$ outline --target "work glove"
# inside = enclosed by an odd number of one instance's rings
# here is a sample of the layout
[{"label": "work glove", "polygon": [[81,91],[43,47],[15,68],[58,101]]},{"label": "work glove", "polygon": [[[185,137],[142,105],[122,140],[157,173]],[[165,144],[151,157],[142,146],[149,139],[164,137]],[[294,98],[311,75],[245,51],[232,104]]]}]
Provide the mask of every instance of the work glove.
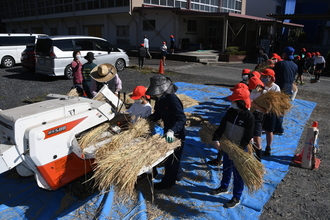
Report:
[{"label": "work glove", "polygon": [[165,136],[166,140],[168,143],[172,143],[174,140],[174,132],[170,129],[169,129],[166,134]]}]

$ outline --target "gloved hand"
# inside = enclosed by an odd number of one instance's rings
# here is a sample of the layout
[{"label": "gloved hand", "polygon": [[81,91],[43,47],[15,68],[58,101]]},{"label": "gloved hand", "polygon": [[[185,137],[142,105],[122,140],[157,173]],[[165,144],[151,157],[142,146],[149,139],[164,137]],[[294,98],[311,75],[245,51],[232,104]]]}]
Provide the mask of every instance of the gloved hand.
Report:
[{"label": "gloved hand", "polygon": [[174,132],[170,129],[169,129],[166,134],[165,136],[166,140],[168,143],[172,143],[174,140]]}]

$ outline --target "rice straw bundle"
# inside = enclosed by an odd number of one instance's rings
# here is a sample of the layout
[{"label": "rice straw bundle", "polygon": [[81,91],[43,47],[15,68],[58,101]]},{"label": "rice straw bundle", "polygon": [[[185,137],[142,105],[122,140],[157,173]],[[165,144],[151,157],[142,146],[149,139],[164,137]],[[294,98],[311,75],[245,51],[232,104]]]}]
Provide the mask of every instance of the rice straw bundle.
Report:
[{"label": "rice straw bundle", "polygon": [[[215,125],[208,122],[204,122],[202,123],[202,127],[199,131],[199,135],[201,139],[201,143],[202,141],[203,143],[213,145],[213,135],[216,130],[218,127],[218,125]],[[247,146],[248,151],[246,153],[253,154],[254,150],[252,143],[250,142]]]},{"label": "rice straw bundle", "polygon": [[105,102],[106,100],[105,96],[101,93],[97,93],[93,98],[93,100],[101,101]]},{"label": "rice straw bundle", "polygon": [[204,122],[202,125],[202,127],[199,131],[199,135],[201,139],[201,143],[202,142],[206,144],[210,144],[213,145],[213,135],[216,130],[218,127],[218,125],[215,125],[208,122]]},{"label": "rice straw bundle", "polygon": [[70,90],[68,94],[67,92],[67,96],[78,97],[79,95],[76,88],[74,88]]},{"label": "rice straw bundle", "polygon": [[272,62],[267,60],[267,61],[264,62],[260,64],[256,67],[254,71],[262,72],[266,69],[273,69],[273,64]]},{"label": "rice straw bundle", "polygon": [[287,94],[280,92],[269,91],[265,93],[264,93],[254,100],[253,101],[253,102],[262,107],[268,110],[269,112],[274,114],[278,116],[283,116],[291,109],[292,105],[291,105],[289,96]]},{"label": "rice straw bundle", "polygon": [[133,124],[129,123],[128,125],[128,129],[117,134],[112,136],[111,141],[100,148],[95,152],[95,157],[98,157],[103,154],[107,154],[111,151],[120,148],[122,148],[127,145],[133,141],[133,139],[140,137],[148,137],[150,134],[153,126],[152,122],[144,118],[140,118]]},{"label": "rice straw bundle", "polygon": [[181,145],[181,141],[178,139],[169,145],[164,138],[157,134],[149,138],[141,138],[133,144],[132,140],[128,145],[121,148],[114,149],[106,153],[100,154],[96,158],[96,164],[97,164],[93,178],[95,179],[95,184],[98,186],[99,190],[107,190],[111,184],[112,185],[125,192],[125,194],[132,195],[134,191],[134,187],[141,169],[145,166],[150,166],[162,157],[169,151],[174,149]]},{"label": "rice straw bundle", "polygon": [[184,94],[177,94],[178,97],[181,101],[183,105],[183,108],[187,108],[197,105],[199,105],[199,102],[196,100]]},{"label": "rice straw bundle", "polygon": [[228,140],[227,138],[223,137],[220,142],[221,142],[221,149],[226,152],[233,161],[235,166],[242,178],[250,193],[251,193],[260,189],[263,185],[263,176],[265,172],[263,164],[254,157],[253,155],[246,152],[240,148],[234,143]]},{"label": "rice straw bundle", "polygon": [[[253,149],[252,144],[248,144],[248,152],[246,152],[239,147],[234,143],[230,141],[223,135],[220,141],[221,145],[221,149],[226,152],[233,161],[238,171],[242,177],[246,186],[248,187],[249,192],[253,192],[261,188],[263,184],[263,180],[264,170],[263,164],[256,159],[252,153]],[[202,142],[208,144],[213,144],[212,138],[214,133],[218,126],[212,124],[208,122],[205,122],[199,132],[200,137]]]},{"label": "rice straw bundle", "polygon": [[81,149],[84,149],[91,145],[95,144],[96,142],[100,141],[100,137],[105,131],[109,130],[110,126],[110,124],[108,123],[104,123],[92,129],[87,132],[83,133],[79,139],[78,138],[78,143]]},{"label": "rice straw bundle", "polygon": [[205,120],[201,115],[189,113],[190,112],[185,112],[186,118],[187,118],[186,125],[187,127],[192,126],[200,125],[201,123],[205,121]]}]

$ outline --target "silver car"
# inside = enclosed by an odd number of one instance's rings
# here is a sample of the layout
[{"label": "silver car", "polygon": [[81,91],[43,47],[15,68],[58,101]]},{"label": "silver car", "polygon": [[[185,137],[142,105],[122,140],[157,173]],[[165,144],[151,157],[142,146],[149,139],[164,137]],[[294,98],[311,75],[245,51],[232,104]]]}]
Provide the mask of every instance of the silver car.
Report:
[{"label": "silver car", "polygon": [[[71,63],[73,59],[73,50],[79,50],[83,58],[88,52],[93,52],[95,58],[94,63],[98,65],[104,63],[109,63],[113,65],[117,68],[117,71],[122,71],[124,68],[129,66],[129,58],[125,51],[114,46],[102,38],[87,36],[56,36],[42,37],[38,38],[36,45],[36,73],[52,76],[64,76],[70,80],[72,77]],[[87,60],[81,59],[82,63],[87,62]]]}]

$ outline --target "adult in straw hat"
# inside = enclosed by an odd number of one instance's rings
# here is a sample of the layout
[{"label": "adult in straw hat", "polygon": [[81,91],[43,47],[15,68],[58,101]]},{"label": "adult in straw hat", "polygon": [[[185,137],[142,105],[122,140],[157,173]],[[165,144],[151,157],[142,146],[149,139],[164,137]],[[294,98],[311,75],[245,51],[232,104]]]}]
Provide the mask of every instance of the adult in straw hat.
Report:
[{"label": "adult in straw hat", "polygon": [[170,143],[174,141],[174,137],[181,139],[181,146],[176,149],[173,154],[168,157],[165,163],[165,174],[161,182],[154,185],[155,189],[159,190],[171,188],[176,182],[182,153],[185,141],[185,137],[186,131],[185,129],[186,117],[183,110],[183,106],[181,101],[175,94],[178,88],[176,85],[174,85],[170,78],[162,75],[156,75],[150,78],[150,85],[146,92],[146,95],[150,95],[152,99],[156,100],[153,114],[148,117],[152,120],[155,121],[162,119],[164,123],[164,132],[166,141]]},{"label": "adult in straw hat", "polygon": [[[216,131],[214,132],[213,139],[214,147],[220,151],[221,151],[221,146],[219,141],[224,134],[228,139],[236,144],[246,151],[247,151],[247,147],[253,135],[254,122],[254,118],[252,114],[249,110],[250,102],[250,93],[248,89],[244,88],[239,88],[233,91],[232,95],[226,97],[232,102],[231,106],[227,111],[220,124]],[[244,187],[244,182],[241,176],[235,166],[232,159],[231,160],[226,152],[223,152],[223,173],[220,187],[211,191],[211,195],[217,195],[223,193],[227,193],[231,178],[233,173],[234,178],[234,182],[233,195],[232,199],[225,204],[225,208],[232,208],[239,204],[240,200]]]},{"label": "adult in straw hat", "polygon": [[106,84],[107,84],[109,88],[113,93],[118,94],[118,93],[122,88],[122,82],[117,73],[117,72],[116,68],[112,65],[108,63],[104,63],[99,65],[92,69],[91,74],[90,74],[93,80],[92,79],[91,88],[91,92],[94,97],[102,87]]}]

